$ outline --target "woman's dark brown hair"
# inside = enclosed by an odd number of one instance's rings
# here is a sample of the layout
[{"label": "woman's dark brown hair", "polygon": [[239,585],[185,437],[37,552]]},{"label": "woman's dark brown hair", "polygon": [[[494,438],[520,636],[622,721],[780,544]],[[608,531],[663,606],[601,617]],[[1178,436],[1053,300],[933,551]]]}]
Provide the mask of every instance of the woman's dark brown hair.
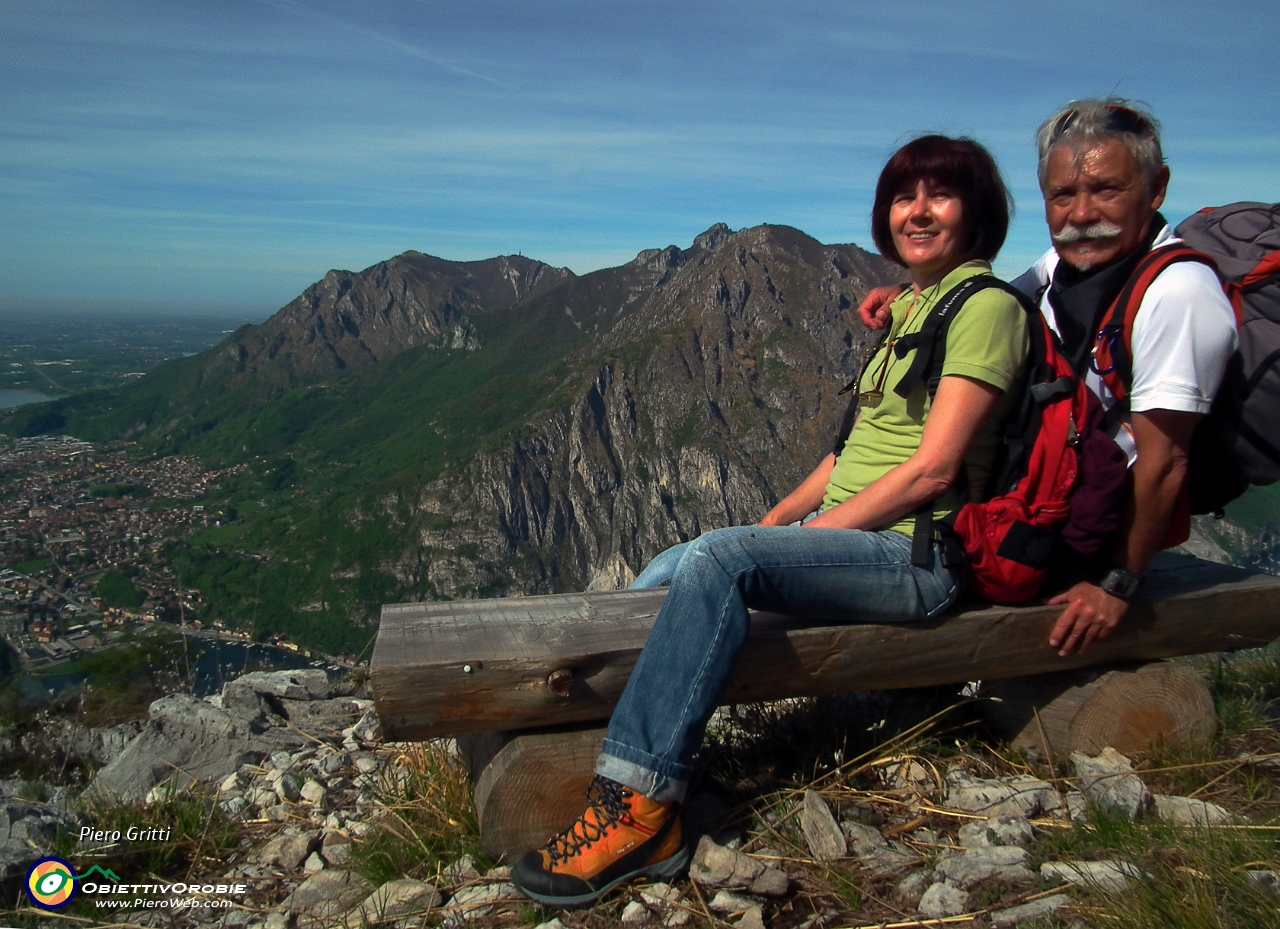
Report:
[{"label": "woman's dark brown hair", "polygon": [[902,265],[902,260],[893,241],[889,220],[890,207],[896,195],[912,188],[921,180],[949,188],[960,197],[966,234],[965,260],[980,259],[991,261],[998,253],[1006,238],[1012,206],[1012,200],[993,158],[987,149],[972,139],[925,135],[906,144],[889,159],[878,180],[871,220],[873,240],[883,257]]}]

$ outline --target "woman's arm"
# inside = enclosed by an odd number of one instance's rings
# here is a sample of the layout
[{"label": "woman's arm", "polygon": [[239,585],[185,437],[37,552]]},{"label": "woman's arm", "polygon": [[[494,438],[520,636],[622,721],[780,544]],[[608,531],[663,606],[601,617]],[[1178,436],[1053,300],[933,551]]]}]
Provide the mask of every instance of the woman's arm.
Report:
[{"label": "woman's arm", "polygon": [[948,489],[958,473],[970,444],[1002,392],[994,386],[965,376],[949,375],[942,378],[924,425],[921,444],[911,457],[836,507],[825,511],[805,525],[812,528],[848,528],[873,529],[890,524],[913,512]]},{"label": "woman's arm", "polygon": [[835,454],[829,453],[800,485],[768,512],[760,521],[760,526],[781,526],[788,525],[803,518],[818,508],[822,502],[835,464]]}]

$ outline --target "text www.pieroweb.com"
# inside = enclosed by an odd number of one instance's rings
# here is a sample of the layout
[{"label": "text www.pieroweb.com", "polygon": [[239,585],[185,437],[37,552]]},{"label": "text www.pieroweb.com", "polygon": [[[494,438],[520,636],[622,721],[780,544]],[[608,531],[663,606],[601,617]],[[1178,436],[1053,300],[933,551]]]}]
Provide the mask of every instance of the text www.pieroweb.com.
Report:
[{"label": "text www.pieroweb.com", "polygon": [[205,909],[230,908],[235,905],[231,896],[243,895],[247,890],[247,884],[131,884],[87,883],[81,889],[86,895],[94,897],[94,905],[99,908],[134,909]]},{"label": "text www.pieroweb.com", "polygon": [[125,899],[112,898],[94,900],[96,906],[102,908],[118,908],[131,910],[141,908],[166,908],[170,909],[195,908],[229,908],[233,906],[233,901],[226,899],[168,898],[143,898]]}]

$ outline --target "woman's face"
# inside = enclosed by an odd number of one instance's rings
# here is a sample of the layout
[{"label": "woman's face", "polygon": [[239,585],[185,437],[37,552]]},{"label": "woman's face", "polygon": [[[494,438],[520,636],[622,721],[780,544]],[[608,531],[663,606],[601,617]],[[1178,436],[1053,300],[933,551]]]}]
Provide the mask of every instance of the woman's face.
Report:
[{"label": "woman's face", "polygon": [[961,200],[956,192],[947,187],[921,179],[913,187],[900,190],[890,205],[889,225],[897,251],[918,285],[930,287],[963,261],[966,237]]}]

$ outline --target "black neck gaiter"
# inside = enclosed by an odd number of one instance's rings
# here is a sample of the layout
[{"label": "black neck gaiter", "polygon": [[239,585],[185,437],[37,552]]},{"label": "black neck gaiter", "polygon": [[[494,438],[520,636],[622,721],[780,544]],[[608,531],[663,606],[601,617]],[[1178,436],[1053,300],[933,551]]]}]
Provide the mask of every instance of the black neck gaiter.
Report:
[{"label": "black neck gaiter", "polygon": [[1118,295],[1139,261],[1151,249],[1152,243],[1167,223],[1157,211],[1152,217],[1147,235],[1142,245],[1129,254],[1101,267],[1081,272],[1065,261],[1059,260],[1048,291],[1049,303],[1053,311],[1064,352],[1077,375],[1083,375],[1102,316]]}]

